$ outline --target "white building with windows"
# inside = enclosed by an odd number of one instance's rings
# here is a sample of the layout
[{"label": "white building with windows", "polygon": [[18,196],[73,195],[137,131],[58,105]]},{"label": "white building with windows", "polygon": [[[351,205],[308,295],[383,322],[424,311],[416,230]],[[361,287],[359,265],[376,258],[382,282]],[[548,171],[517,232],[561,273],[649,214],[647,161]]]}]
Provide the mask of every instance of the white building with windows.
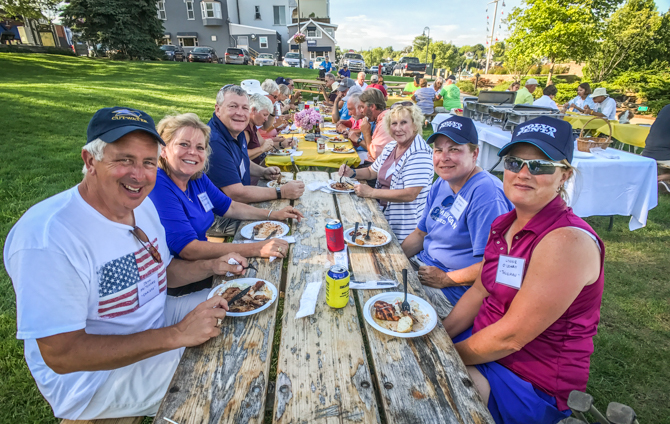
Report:
[{"label": "white building with windows", "polygon": [[[302,55],[309,61],[314,61],[319,57],[329,57],[330,62],[335,62],[335,49],[337,42],[335,36],[338,25],[323,22],[319,22],[311,18],[305,22],[301,20],[300,25],[300,32],[298,29],[298,22],[288,25],[289,35],[289,50],[297,52],[302,48]],[[300,45],[293,43],[291,38],[298,32],[304,33],[306,37],[306,41]]]}]

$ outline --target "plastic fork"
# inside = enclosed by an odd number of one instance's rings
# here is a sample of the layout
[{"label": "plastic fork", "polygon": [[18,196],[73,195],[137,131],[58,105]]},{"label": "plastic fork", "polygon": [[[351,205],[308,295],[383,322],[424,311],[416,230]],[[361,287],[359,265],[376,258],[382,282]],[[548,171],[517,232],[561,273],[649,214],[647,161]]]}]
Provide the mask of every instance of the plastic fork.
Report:
[{"label": "plastic fork", "polygon": [[404,300],[401,305],[401,310],[404,312],[410,312],[411,310],[410,305],[407,300],[407,269],[403,269],[402,271],[404,290]]},{"label": "plastic fork", "polygon": [[370,235],[370,233],[372,222],[368,221],[367,233],[364,238],[367,241],[371,240]]}]

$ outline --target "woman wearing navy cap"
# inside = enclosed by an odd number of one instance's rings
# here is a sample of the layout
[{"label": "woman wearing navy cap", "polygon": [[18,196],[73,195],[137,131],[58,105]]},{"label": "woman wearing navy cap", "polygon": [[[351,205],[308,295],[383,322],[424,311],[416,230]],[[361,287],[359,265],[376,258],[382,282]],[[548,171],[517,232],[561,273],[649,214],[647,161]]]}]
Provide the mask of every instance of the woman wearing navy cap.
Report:
[{"label": "woman wearing navy cap", "polygon": [[510,143],[502,148],[498,155],[504,157],[504,191],[516,209],[495,219],[491,227],[481,272],[475,283],[462,297],[448,317],[443,322],[480,393],[497,423],[556,423],[570,415],[566,400],[572,390],[585,390],[589,373],[590,357],[599,320],[603,286],[604,245],[590,226],[574,214],[563,199],[565,195],[564,185],[574,172],[571,166],[573,147],[572,129],[569,123],[551,118],[540,117],[518,126]]}]

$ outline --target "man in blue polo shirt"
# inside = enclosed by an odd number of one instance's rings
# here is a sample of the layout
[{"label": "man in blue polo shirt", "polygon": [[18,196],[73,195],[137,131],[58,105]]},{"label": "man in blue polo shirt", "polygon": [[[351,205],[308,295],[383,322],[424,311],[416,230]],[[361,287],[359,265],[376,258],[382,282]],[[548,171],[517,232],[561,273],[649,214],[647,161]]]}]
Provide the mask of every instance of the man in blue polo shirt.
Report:
[{"label": "man in blue polo shirt", "polygon": [[248,95],[240,86],[229,85],[222,88],[217,95],[215,110],[212,118],[208,124],[211,128],[210,143],[212,151],[209,162],[209,168],[207,174],[211,181],[233,200],[242,203],[251,203],[284,198],[291,199],[298,199],[304,191],[304,183],[300,181],[292,181],[278,188],[251,186],[250,182],[251,176],[272,180],[276,179],[280,174],[279,168],[275,167],[265,168],[250,161],[247,150],[247,142],[243,131],[249,123],[249,102]]},{"label": "man in blue polo shirt", "polygon": [[457,116],[453,116],[440,124],[437,130],[426,142],[433,143],[433,159],[434,169],[438,176],[429,193],[423,215],[414,231],[403,241],[402,248],[418,271],[418,276],[427,294],[438,307],[438,316],[446,315],[449,309],[439,307],[445,296],[453,306],[473,283],[480,271],[491,223],[499,216],[510,211],[513,207],[504,195],[502,181],[475,164],[479,152],[477,131],[471,119]]},{"label": "man in blue polo shirt", "polygon": [[338,74],[340,77],[341,78],[350,78],[351,74],[350,70],[348,69],[348,65],[345,64],[338,72]]}]

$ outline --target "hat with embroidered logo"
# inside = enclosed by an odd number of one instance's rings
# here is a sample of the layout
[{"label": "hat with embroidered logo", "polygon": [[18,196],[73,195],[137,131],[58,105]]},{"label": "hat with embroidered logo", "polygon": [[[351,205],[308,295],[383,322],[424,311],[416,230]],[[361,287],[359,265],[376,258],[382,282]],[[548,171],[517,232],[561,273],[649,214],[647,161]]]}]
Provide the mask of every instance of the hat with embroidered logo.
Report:
[{"label": "hat with embroidered logo", "polygon": [[258,80],[249,79],[241,81],[240,86],[250,95],[256,94],[267,95],[268,93],[261,88],[261,84]]},{"label": "hat with embroidered logo", "polygon": [[156,130],[154,121],[148,114],[140,110],[117,106],[98,110],[90,120],[87,130],[87,144],[99,138],[106,143],[112,143],[133,131],[143,131],[154,137],[161,145],[166,145]]},{"label": "hat with embroidered logo", "polygon": [[555,161],[566,160],[571,163],[573,158],[574,144],[574,139],[572,127],[567,121],[561,120],[554,118],[541,116],[528,121],[522,124],[517,126],[510,142],[501,148],[497,155],[501,157],[507,154],[512,148],[512,146],[518,143],[528,143],[533,145],[540,149],[550,160]]},{"label": "hat with embroidered logo", "polygon": [[472,120],[469,118],[454,115],[439,124],[435,132],[431,135],[427,141],[428,145],[434,142],[438,136],[442,135],[446,136],[458,144],[464,144],[469,143],[477,145],[478,143],[478,135],[477,130]]}]

